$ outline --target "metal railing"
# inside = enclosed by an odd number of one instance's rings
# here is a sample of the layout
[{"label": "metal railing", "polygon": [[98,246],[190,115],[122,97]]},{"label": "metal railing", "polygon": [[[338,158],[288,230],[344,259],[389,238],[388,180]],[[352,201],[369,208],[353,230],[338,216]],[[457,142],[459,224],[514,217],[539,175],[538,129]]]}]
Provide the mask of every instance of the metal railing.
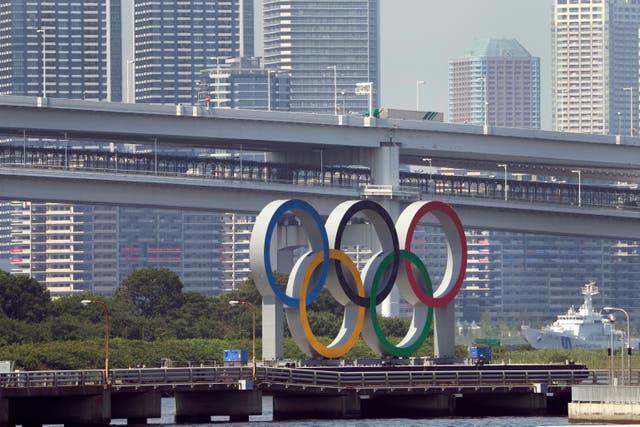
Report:
[{"label": "metal railing", "polygon": [[264,372],[264,377],[259,373],[258,377],[264,382],[321,386],[352,387],[389,387],[454,386],[528,385],[537,383],[571,385],[580,383],[589,377],[589,371],[585,370],[479,370],[423,371],[396,371],[392,370],[382,371],[347,372],[301,369],[292,369],[272,368]]},{"label": "metal railing", "polygon": [[[379,387],[466,386],[526,385],[537,383],[569,385],[592,381],[592,376],[588,370],[452,370],[392,370],[355,371],[321,370],[302,368],[280,368],[258,367],[256,374],[258,383],[337,387]],[[133,369],[116,369],[109,372],[112,385],[190,384],[235,382],[239,380],[251,378],[251,366],[236,367],[149,368]],[[77,371],[26,371],[0,374],[0,388],[31,387],[57,387],[105,384],[104,371],[98,370],[79,370]]]}]

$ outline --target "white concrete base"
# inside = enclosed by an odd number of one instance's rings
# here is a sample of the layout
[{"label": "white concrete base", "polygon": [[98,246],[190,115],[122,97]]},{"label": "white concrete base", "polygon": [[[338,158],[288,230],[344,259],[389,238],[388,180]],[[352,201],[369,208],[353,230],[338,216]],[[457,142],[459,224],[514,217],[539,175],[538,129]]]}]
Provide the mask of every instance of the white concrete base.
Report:
[{"label": "white concrete base", "polygon": [[570,422],[596,422],[619,423],[640,423],[640,402],[632,403],[604,403],[582,402],[571,402],[568,406],[568,418]]}]

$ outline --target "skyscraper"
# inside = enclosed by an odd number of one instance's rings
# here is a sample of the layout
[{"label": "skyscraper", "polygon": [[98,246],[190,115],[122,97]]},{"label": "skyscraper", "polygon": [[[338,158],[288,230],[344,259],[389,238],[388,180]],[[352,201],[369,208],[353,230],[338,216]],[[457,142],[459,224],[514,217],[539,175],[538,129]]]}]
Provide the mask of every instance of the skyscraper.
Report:
[{"label": "skyscraper", "polygon": [[39,0],[6,1],[0,1],[0,94],[23,95],[35,95],[51,97],[120,101],[122,96],[121,59],[121,24],[119,0],[70,0],[62,2]]},{"label": "skyscraper", "polygon": [[268,70],[262,67],[259,58],[232,58],[219,65],[202,71],[198,88],[198,101],[215,108],[226,108],[260,110],[270,110],[289,111],[289,74],[275,70]]},{"label": "skyscraper", "polygon": [[134,0],[135,82],[135,102],[158,103],[195,103],[197,99],[197,82],[203,69],[209,68],[225,58],[245,56],[253,56],[253,0],[162,0],[148,1]]},{"label": "skyscraper", "polygon": [[377,99],[379,85],[379,0],[264,0],[264,58],[266,68],[282,70],[291,74],[291,111],[333,114],[337,112],[353,112],[364,113],[368,108],[368,96],[355,95],[356,83],[372,82],[374,107],[378,106]]},{"label": "skyscraper", "polygon": [[554,130],[600,134],[637,134],[638,120],[638,29],[640,25],[640,0],[554,0],[552,35],[553,39],[552,66],[552,76],[554,103],[553,110],[553,126]]},{"label": "skyscraper", "polygon": [[449,106],[450,122],[469,124],[540,129],[540,58],[531,56],[527,50],[514,39],[484,39],[476,41],[469,54],[465,57],[449,61]]}]

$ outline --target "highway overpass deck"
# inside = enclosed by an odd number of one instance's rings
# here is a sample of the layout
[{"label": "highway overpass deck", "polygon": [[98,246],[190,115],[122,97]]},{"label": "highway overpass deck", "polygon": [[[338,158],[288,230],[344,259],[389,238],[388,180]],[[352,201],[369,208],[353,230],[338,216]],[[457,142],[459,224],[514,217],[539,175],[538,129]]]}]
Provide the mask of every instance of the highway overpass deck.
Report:
[{"label": "highway overpass deck", "polygon": [[443,123],[344,116],[220,109],[209,109],[202,106],[127,104],[45,98],[2,96],[0,100],[0,133],[16,136],[65,138],[232,149],[267,151],[312,156],[312,149],[324,150],[328,159],[342,160],[349,164],[357,164],[363,153],[387,145],[398,146],[401,162],[420,164],[423,157],[437,158],[441,166],[498,169],[495,164],[509,162],[511,172],[558,174],[570,174],[571,168],[579,168],[587,174],[637,181],[640,174],[640,145],[637,137],[574,134],[557,132],[462,125]]}]

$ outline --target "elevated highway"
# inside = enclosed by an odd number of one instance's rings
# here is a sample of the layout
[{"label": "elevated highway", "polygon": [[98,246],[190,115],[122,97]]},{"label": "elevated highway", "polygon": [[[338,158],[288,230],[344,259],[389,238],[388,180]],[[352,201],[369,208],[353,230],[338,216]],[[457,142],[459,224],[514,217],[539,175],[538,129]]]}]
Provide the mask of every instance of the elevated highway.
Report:
[{"label": "elevated highway", "polygon": [[140,143],[150,145],[165,145],[265,151],[270,152],[281,161],[288,162],[304,159],[317,162],[318,154],[313,150],[322,150],[325,164],[360,164],[370,166],[372,154],[382,147],[396,147],[399,162],[419,165],[423,157],[434,158],[442,166],[497,170],[496,163],[508,163],[511,172],[552,175],[570,175],[571,168],[582,170],[585,176],[637,182],[640,175],[640,149],[638,138],[590,135],[427,122],[366,118],[359,116],[334,116],[294,113],[215,109],[198,106],[170,106],[125,104],[45,98],[2,96],[0,100],[0,133],[16,137],[45,137],[63,139]]},{"label": "elevated highway", "polygon": [[466,228],[487,228],[514,231],[620,239],[640,239],[640,216],[637,208],[599,207],[493,199],[477,197],[458,197],[437,191],[426,193],[414,188],[399,190],[387,187],[354,187],[291,184],[231,179],[214,179],[169,175],[114,173],[2,167],[0,171],[0,198],[10,200],[125,205],[217,211],[257,213],[272,200],[287,198],[301,198],[311,202],[322,215],[328,215],[335,206],[342,201],[367,197],[384,200],[392,198],[401,205],[417,200],[438,199],[454,205]]}]

